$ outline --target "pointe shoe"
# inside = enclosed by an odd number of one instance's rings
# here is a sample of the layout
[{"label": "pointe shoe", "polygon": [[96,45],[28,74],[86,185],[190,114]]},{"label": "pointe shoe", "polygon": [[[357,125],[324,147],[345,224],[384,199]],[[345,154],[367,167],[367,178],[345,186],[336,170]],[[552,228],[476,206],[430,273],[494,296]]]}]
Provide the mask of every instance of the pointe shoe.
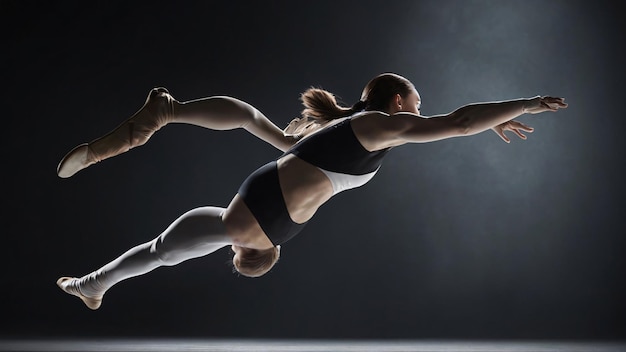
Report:
[{"label": "pointe shoe", "polygon": [[134,147],[142,145],[160,128],[173,120],[173,105],[175,100],[164,87],[159,87],[151,90],[143,106],[133,115],[108,134],[89,143],[82,144],[72,149],[58,164],[57,171],[58,176],[62,178],[69,178],[79,171],[103,160],[125,152]]},{"label": "pointe shoe", "polygon": [[103,297],[102,295],[94,297],[88,297],[82,294],[76,284],[78,280],[77,278],[69,277],[62,277],[57,280],[57,285],[65,292],[72,295],[79,297],[85,304],[89,308],[93,310],[98,309],[101,305]]}]

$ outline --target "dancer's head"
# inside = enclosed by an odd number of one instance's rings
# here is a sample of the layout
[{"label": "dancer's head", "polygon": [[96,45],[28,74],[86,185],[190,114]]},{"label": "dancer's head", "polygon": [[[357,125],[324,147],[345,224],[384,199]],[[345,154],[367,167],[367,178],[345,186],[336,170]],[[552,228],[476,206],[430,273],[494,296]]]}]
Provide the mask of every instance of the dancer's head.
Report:
[{"label": "dancer's head", "polygon": [[234,254],[232,261],[235,270],[242,275],[249,277],[260,277],[269,271],[275,264],[278,260],[280,255],[280,246],[274,247],[264,250],[260,250],[241,247],[234,245],[232,247]]},{"label": "dancer's head", "polygon": [[375,77],[369,81],[363,90],[360,101],[363,102],[365,111],[380,111],[392,114],[400,111],[418,113],[418,106],[420,98],[413,84],[407,79],[399,75],[391,73],[384,73]]},{"label": "dancer's head", "polygon": [[339,105],[334,95],[328,91],[318,88],[310,88],[300,95],[305,108],[302,112],[302,118],[295,118],[285,129],[285,133],[292,134],[307,133],[308,128],[314,130],[318,126],[330,120],[349,116],[360,111],[379,111],[392,114],[402,111],[419,114],[419,108],[420,98],[414,86],[408,79],[393,73],[384,73],[375,77],[368,82],[363,90],[360,101],[348,108]]}]

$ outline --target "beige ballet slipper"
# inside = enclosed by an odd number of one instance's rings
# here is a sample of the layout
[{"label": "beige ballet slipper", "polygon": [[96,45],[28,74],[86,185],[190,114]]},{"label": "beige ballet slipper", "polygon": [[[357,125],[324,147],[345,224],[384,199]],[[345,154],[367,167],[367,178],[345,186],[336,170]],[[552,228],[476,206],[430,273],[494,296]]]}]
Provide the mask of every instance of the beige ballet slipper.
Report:
[{"label": "beige ballet slipper", "polygon": [[151,90],[142,108],[112,131],[106,135],[91,142],[79,145],[66,154],[57,167],[57,173],[59,177],[66,178],[70,177],[79,171],[102,160],[121,154],[132,148],[143,145],[154,133],[173,119],[173,105],[175,100],[165,88],[159,87]]},{"label": "beige ballet slipper", "polygon": [[85,304],[89,308],[93,310],[98,309],[101,305],[103,297],[102,295],[94,297],[88,297],[82,294],[77,286],[78,278],[68,277],[62,277],[57,280],[57,285],[65,292],[72,295],[79,297]]}]

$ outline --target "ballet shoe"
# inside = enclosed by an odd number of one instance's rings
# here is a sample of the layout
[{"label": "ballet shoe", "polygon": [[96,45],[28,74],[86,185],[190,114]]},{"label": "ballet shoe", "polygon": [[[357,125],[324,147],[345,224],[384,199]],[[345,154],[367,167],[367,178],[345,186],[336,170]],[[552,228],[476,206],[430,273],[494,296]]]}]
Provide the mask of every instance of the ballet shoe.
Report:
[{"label": "ballet shoe", "polygon": [[150,137],[162,127],[173,120],[173,105],[175,101],[166,88],[158,87],[150,91],[142,108],[108,134],[91,142],[78,145],[65,155],[58,165],[57,170],[57,175],[62,178],[68,178],[80,171],[98,162],[125,152],[132,148],[145,144]]},{"label": "ballet shoe", "polygon": [[77,285],[78,279],[73,277],[62,277],[57,280],[57,285],[65,292],[72,295],[79,297],[84,303],[87,307],[93,310],[97,310],[101,305],[103,297],[102,295],[94,297],[88,297],[82,294]]},{"label": "ballet shoe", "polygon": [[89,147],[89,143],[84,143],[76,147],[66,154],[62,160],[59,164],[57,168],[57,173],[59,177],[64,178],[68,178],[70,177],[79,171],[97,162],[93,155],[90,156]]}]

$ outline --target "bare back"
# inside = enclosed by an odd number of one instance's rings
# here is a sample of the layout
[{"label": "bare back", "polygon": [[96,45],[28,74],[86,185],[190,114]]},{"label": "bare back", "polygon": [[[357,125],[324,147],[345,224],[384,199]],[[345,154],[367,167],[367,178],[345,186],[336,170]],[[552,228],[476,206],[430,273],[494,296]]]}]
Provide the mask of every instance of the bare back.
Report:
[{"label": "bare back", "polygon": [[[280,184],[290,216],[295,223],[303,223],[309,220],[314,215],[318,208],[330,199],[333,194],[333,187],[328,177],[317,167],[303,160],[292,154],[288,154],[278,159],[278,169]],[[352,129],[360,144],[367,150],[372,152],[390,147],[390,143],[384,141],[379,138],[375,138],[377,125],[381,122],[376,120],[388,118],[389,115],[378,112],[367,112],[354,117],[351,121]],[[330,121],[307,134],[306,138],[325,128],[329,128],[344,119]]]},{"label": "bare back", "polygon": [[[319,166],[306,161],[292,153],[287,153],[277,160],[277,170],[281,193],[290,219],[295,223],[302,224],[311,219],[319,208],[335,194],[332,182]],[[306,134],[295,146],[307,140],[326,128],[332,128],[347,119],[351,119],[346,127],[350,129],[356,139],[355,143],[366,152],[372,152],[389,147],[374,138],[377,134],[370,131],[377,129],[381,119],[388,119],[388,115],[377,112],[367,112],[357,116],[325,122],[308,128]],[[236,196],[225,214],[225,221],[228,228],[230,223],[237,228],[232,231],[241,234],[246,233],[243,242],[254,242],[258,246],[270,246],[271,242],[260,239],[264,233],[256,221],[253,214],[246,206],[241,197]],[[337,153],[342,153],[341,148],[337,148]]]}]

